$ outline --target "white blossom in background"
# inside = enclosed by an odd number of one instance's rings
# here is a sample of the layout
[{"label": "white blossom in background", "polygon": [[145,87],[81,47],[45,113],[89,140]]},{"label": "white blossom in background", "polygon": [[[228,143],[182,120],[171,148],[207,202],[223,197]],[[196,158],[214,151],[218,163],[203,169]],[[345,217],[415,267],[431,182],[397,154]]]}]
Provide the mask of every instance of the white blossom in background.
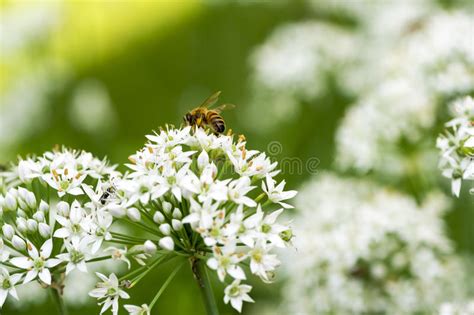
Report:
[{"label": "white blossom in background", "polygon": [[[292,236],[291,229],[285,224],[279,222],[278,218],[285,208],[291,208],[286,202],[296,195],[296,191],[284,191],[285,181],[277,182],[275,176],[279,173],[276,162],[271,161],[264,152],[247,149],[243,136],[236,141],[233,136],[221,135],[217,136],[199,128],[186,127],[179,129],[168,127],[146,137],[150,140],[143,148],[130,157],[130,172],[124,177],[115,181],[115,200],[110,200],[107,206],[117,221],[138,226],[146,235],[146,242],[141,246],[146,248],[143,260],[147,265],[142,267],[144,274],[162,263],[177,256],[190,257],[194,272],[203,264],[215,272],[220,281],[226,284],[224,301],[240,312],[244,302],[253,302],[249,294],[253,287],[244,283],[251,273],[270,283],[280,262],[273,250],[288,246]],[[104,308],[115,304],[119,297],[105,295],[102,291],[93,291],[92,295],[105,300]],[[138,245],[113,248],[118,257],[133,250]],[[124,278],[134,285],[143,277],[139,275],[133,279]],[[133,243],[136,237],[122,236],[124,240]],[[138,312],[138,308],[128,306],[129,312]],[[246,271],[245,264],[250,264],[250,270]],[[149,304],[150,311],[154,304]]]},{"label": "white blossom in background", "polygon": [[[350,64],[357,50],[355,35],[343,27],[334,24],[314,21],[309,21],[279,26],[263,44],[254,51],[251,57],[251,64],[253,71],[253,106],[249,107],[250,113],[246,118],[258,117],[258,127],[263,123],[270,128],[277,121],[285,121],[298,113],[298,101],[310,101],[327,91],[327,79],[334,74],[337,83],[338,75]],[[248,126],[255,125],[253,121]]]},{"label": "white blossom in background", "polygon": [[451,303],[447,302],[442,304],[439,309],[439,315],[467,315],[474,314],[474,300],[473,300],[463,303]]},{"label": "white blossom in background", "polygon": [[45,124],[51,113],[49,106],[52,95],[63,85],[68,75],[67,71],[60,63],[54,62],[45,62],[43,66],[32,67],[23,75],[10,81],[8,87],[0,93],[0,151],[5,152],[19,142],[33,135],[44,128]]},{"label": "white blossom in background", "polygon": [[[357,85],[352,89],[362,91],[353,107],[349,109],[338,130],[336,142],[338,165],[344,169],[354,169],[362,173],[373,170],[379,173],[399,176],[412,172],[414,167],[432,168],[434,153],[426,143],[432,141],[429,137],[443,102],[459,93],[470,92],[474,87],[474,48],[470,35],[474,27],[473,16],[459,11],[447,13],[442,12],[422,17],[414,24],[407,24],[406,29],[392,45],[387,45],[374,58],[358,65],[357,75],[352,75]],[[407,154],[406,147],[416,149]],[[385,93],[393,90],[392,95]],[[365,72],[370,67],[370,73]]]},{"label": "white blossom in background", "polygon": [[322,12],[331,16],[349,19],[354,21],[357,25],[377,34],[389,37],[400,32],[405,25],[427,12],[437,4],[433,1],[427,0],[421,0],[413,1],[409,0],[387,1],[359,0],[306,0],[317,14]]},{"label": "white blossom in background", "polygon": [[91,79],[87,79],[79,83],[75,89],[72,97],[70,110],[69,114],[72,125],[76,128],[91,134],[100,135],[113,131],[117,123],[117,114],[114,109],[110,96],[105,86],[99,81]]},{"label": "white blossom in background", "polygon": [[306,184],[302,189],[296,201],[297,214],[293,222],[295,237],[294,244],[297,251],[292,255],[288,255],[285,261],[287,280],[282,296],[290,314],[325,314],[329,312],[340,314],[371,313],[408,314],[435,311],[442,301],[463,297],[464,276],[461,262],[454,255],[454,250],[445,234],[442,216],[447,205],[442,195],[431,195],[422,206],[418,206],[412,198],[361,180],[340,178],[330,174],[322,174],[319,178]]},{"label": "white blossom in background", "polygon": [[442,171],[443,176],[451,179],[452,192],[455,196],[459,197],[462,181],[470,181],[474,180],[474,100],[468,96],[457,100],[451,104],[451,113],[454,118],[445,124],[446,128],[445,132],[438,137],[436,144],[441,154],[439,165]]},{"label": "white blossom in background", "polygon": [[27,46],[42,40],[46,37],[48,37],[54,26],[58,24],[60,20],[61,2],[42,2],[33,4],[17,3],[2,9],[0,13],[0,55],[4,58],[9,58],[22,49],[28,48]]},{"label": "white blossom in background", "polygon": [[[44,128],[51,112],[48,105],[54,92],[62,88],[70,73],[60,58],[38,57],[38,44],[42,44],[48,40],[55,28],[62,24],[61,13],[62,6],[60,2],[24,3],[10,3],[3,7],[0,13],[0,57],[3,63],[2,68],[2,78],[4,83],[0,92],[0,151],[4,154],[10,150],[18,143]],[[33,45],[35,52],[35,58],[30,58],[28,53],[32,50]]]},{"label": "white blossom in background", "polygon": [[399,174],[405,170],[407,161],[412,156],[407,156],[399,147],[401,139],[405,139],[409,142],[414,143],[424,140],[423,132],[432,127],[435,122],[436,107],[430,95],[419,86],[413,85],[402,79],[395,80],[385,80],[373,91],[361,97],[356,104],[348,109],[336,133],[337,155],[336,163],[343,168],[353,168],[361,172],[372,170],[390,174]]}]

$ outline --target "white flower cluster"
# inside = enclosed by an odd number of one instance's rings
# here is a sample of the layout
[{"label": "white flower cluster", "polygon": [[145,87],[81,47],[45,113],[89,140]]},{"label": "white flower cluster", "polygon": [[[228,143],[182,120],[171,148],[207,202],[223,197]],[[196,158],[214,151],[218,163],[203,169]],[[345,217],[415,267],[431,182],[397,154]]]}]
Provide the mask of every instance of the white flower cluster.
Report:
[{"label": "white flower cluster", "polygon": [[[350,32],[342,27],[333,24],[321,22],[302,22],[282,26],[275,31],[268,40],[253,53],[251,61],[254,73],[253,101],[257,106],[251,106],[249,110],[256,111],[247,117],[258,117],[258,127],[266,122],[269,128],[275,124],[275,120],[282,121],[296,114],[298,109],[297,102],[312,100],[328,90],[328,78],[334,74],[336,83],[341,79],[337,76],[350,64],[355,54],[357,42]],[[249,125],[256,125],[251,122]]]},{"label": "white flower cluster", "polygon": [[110,255],[100,256],[100,249],[104,240],[110,239],[109,229],[112,223],[112,216],[97,204],[91,203],[87,194],[93,191],[90,185],[96,189],[103,189],[102,181],[117,175],[113,166],[109,166],[106,160],[98,160],[89,153],[64,149],[48,152],[41,156],[22,160],[7,171],[0,174],[0,223],[2,231],[0,241],[0,261],[3,280],[0,287],[0,307],[3,305],[8,294],[16,298],[16,286],[36,280],[44,287],[50,287],[62,293],[65,278],[74,268],[87,273],[87,263],[100,260],[109,259]]},{"label": "white flower cluster", "polygon": [[387,173],[394,174],[399,173],[405,166],[405,154],[397,146],[400,139],[407,138],[413,142],[422,140],[423,131],[430,127],[434,124],[435,110],[431,100],[426,93],[421,92],[419,86],[413,86],[406,81],[401,79],[385,82],[376,90],[360,98],[358,102],[348,110],[336,134],[336,139],[338,152],[337,163],[346,168],[350,166],[362,172],[366,172],[373,169]]},{"label": "white flower cluster", "polygon": [[[284,191],[285,181],[276,184],[274,176],[278,174],[277,163],[273,162],[262,152],[247,149],[245,140],[241,136],[236,143],[231,136],[216,136],[198,128],[186,127],[182,129],[168,128],[148,137],[149,141],[145,147],[129,158],[131,172],[115,182],[116,198],[108,203],[108,209],[117,219],[132,222],[150,235],[150,247],[156,241],[161,249],[173,255],[194,256],[207,262],[207,266],[216,271],[220,281],[227,283],[224,300],[240,312],[244,301],[253,301],[248,294],[252,287],[240,283],[248,278],[242,266],[248,261],[251,272],[266,282],[272,281],[274,271],[280,263],[273,251],[277,247],[285,247],[291,239],[291,230],[288,226],[278,223],[277,219],[284,209],[292,207],[284,202],[295,196],[296,191]],[[104,308],[124,294],[117,290],[117,283],[112,276],[107,279],[101,276],[105,284],[114,288],[114,294],[109,296],[102,290],[93,292],[93,296],[107,299]]]},{"label": "white flower cluster", "polygon": [[467,315],[474,314],[474,301],[467,301],[469,302],[461,303],[443,303],[440,307],[439,311],[439,315]]},{"label": "white flower cluster", "polygon": [[[24,159],[0,174],[0,222],[2,231],[0,242],[0,301],[2,307],[8,295],[18,298],[16,287],[36,280],[44,287],[56,290],[61,296],[68,276],[74,270],[91,273],[92,269],[87,267],[90,263],[108,260],[124,261],[132,271],[119,278],[113,272],[108,276],[96,273],[102,281],[88,295],[101,300],[101,314],[109,309],[116,315],[119,310],[119,300],[130,298],[125,290],[134,286],[157,266],[177,256],[189,257],[197,279],[202,280],[198,271],[201,260],[216,272],[221,282],[228,282],[223,300],[241,312],[243,301],[253,302],[249,295],[252,286],[240,283],[248,278],[242,264],[249,264],[251,273],[270,283],[280,262],[273,252],[274,248],[287,246],[292,238],[291,229],[286,225],[278,223],[277,219],[284,209],[293,207],[285,202],[296,195],[296,191],[284,191],[285,182],[276,183],[277,163],[273,162],[262,152],[247,150],[245,140],[241,136],[236,143],[231,136],[216,136],[203,130],[187,127],[182,129],[168,128],[148,137],[150,141],[144,148],[129,158],[131,171],[123,176],[104,160],[100,160],[86,152],[63,149],[45,153],[41,156]],[[151,303],[140,306],[124,305],[130,314],[148,314],[161,293],[180,268],[176,268]],[[126,235],[111,227],[116,222],[121,224],[140,228],[138,235]],[[103,248],[105,243],[116,243],[124,246]],[[132,258],[140,265],[132,268]]]},{"label": "white flower cluster", "polygon": [[437,138],[437,146],[441,152],[440,167],[443,170],[442,175],[451,179],[452,185],[452,193],[459,197],[462,181],[466,180],[470,181],[474,180],[474,101],[471,96],[456,100],[451,105],[453,119],[446,123],[446,131]]},{"label": "white flower cluster", "polygon": [[442,301],[461,297],[464,291],[461,264],[453,255],[453,250],[444,232],[442,214],[447,202],[439,195],[433,195],[421,207],[411,198],[360,180],[339,178],[334,175],[323,174],[320,178],[306,185],[295,202],[299,212],[294,221],[295,245],[298,257],[289,256],[287,266],[288,279],[283,296],[291,314],[324,314],[328,313],[347,314],[377,313],[410,314],[434,311]]},{"label": "white flower cluster", "polygon": [[[404,174],[397,169],[397,164],[406,165],[411,159],[424,152],[404,152],[403,148],[413,148],[430,147],[422,144],[427,139],[426,132],[435,125],[440,103],[458,93],[467,93],[474,88],[474,47],[469,35],[474,27],[473,16],[463,12],[439,13],[429,16],[421,17],[417,22],[406,25],[405,30],[393,44],[374,49],[378,53],[358,65],[352,74],[348,73],[348,77],[353,77],[354,83],[350,90],[364,91],[354,106],[348,111],[337,133],[337,146],[338,164],[344,169],[353,168],[362,172],[373,170],[382,173],[393,173],[394,167],[397,174]],[[380,46],[378,39],[369,37],[369,45]],[[427,158],[418,164],[429,165]]]}]

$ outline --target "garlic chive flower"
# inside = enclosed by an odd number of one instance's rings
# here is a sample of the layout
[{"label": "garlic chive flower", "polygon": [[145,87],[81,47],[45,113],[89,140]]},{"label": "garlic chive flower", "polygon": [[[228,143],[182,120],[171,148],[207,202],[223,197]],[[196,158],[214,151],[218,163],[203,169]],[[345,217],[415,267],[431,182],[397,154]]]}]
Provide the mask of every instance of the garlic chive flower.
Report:
[{"label": "garlic chive flower", "polygon": [[68,276],[72,270],[77,269],[82,272],[88,272],[87,266],[90,262],[111,259],[113,258],[102,250],[104,242],[113,241],[111,232],[113,220],[106,203],[92,202],[89,196],[91,190],[101,195],[110,187],[113,178],[120,176],[115,170],[115,166],[110,166],[106,160],[99,160],[90,153],[61,148],[36,157],[30,157],[19,161],[0,174],[0,226],[2,231],[0,239],[0,259],[4,284],[0,297],[6,297],[5,291],[16,298],[15,290],[20,285],[34,281],[39,282],[42,287],[57,290],[61,296]]},{"label": "garlic chive flower", "polygon": [[124,305],[124,307],[129,313],[129,315],[150,315],[150,309],[148,305],[144,304],[140,306],[130,305]]},{"label": "garlic chive flower", "polygon": [[457,100],[451,104],[451,111],[454,118],[445,124],[446,128],[445,132],[438,137],[436,145],[440,151],[440,158],[439,167],[441,168],[443,176],[451,179],[452,194],[459,197],[462,181],[474,181],[474,100],[468,96]]},{"label": "garlic chive flower", "polygon": [[[227,285],[224,301],[228,302],[240,312],[244,301],[254,301],[248,296],[252,286],[239,283],[249,278],[244,264],[251,263],[250,272],[266,282],[271,281],[276,268],[280,263],[273,249],[288,247],[292,234],[289,226],[277,221],[280,214],[291,205],[285,203],[296,195],[296,191],[284,191],[285,182],[275,180],[278,173],[277,163],[270,160],[264,152],[247,149],[245,138],[241,137],[235,140],[233,136],[211,134],[203,129],[187,127],[181,128],[168,127],[148,137],[149,143],[129,158],[129,173],[115,180],[116,197],[108,203],[107,208],[117,221],[140,228],[144,236],[140,238],[133,236],[121,237],[127,242],[122,251],[118,247],[113,250],[119,259],[137,248],[145,249],[142,258],[148,269],[142,269],[145,273],[162,263],[176,256],[189,258],[196,273],[198,262],[215,271],[219,280]],[[136,285],[144,275],[129,277],[125,275],[123,279],[130,281],[132,287]],[[103,307],[115,302],[101,290],[100,295],[97,290],[93,295],[102,298],[108,298]],[[127,307],[132,314],[149,312],[146,308]],[[157,244],[154,248],[149,244]]]},{"label": "garlic chive flower", "polygon": [[18,273],[10,275],[9,271],[6,269],[2,267],[0,267],[0,309],[3,305],[8,295],[9,295],[16,299],[17,300],[19,299],[16,290],[15,285],[21,280],[22,276],[20,273]]},{"label": "garlic chive flower", "polygon": [[226,304],[230,302],[233,308],[240,312],[242,308],[243,302],[255,302],[248,294],[251,290],[252,287],[248,285],[241,285],[239,280],[234,280],[230,285],[225,288],[225,292],[224,301]]},{"label": "garlic chive flower", "polygon": [[115,274],[112,274],[108,277],[100,273],[96,273],[98,277],[103,281],[98,283],[96,288],[89,293],[90,296],[98,299],[103,301],[99,303],[102,307],[100,314],[104,313],[106,311],[111,308],[114,315],[118,315],[119,305],[119,299],[129,299],[130,296],[123,290],[120,287],[118,279]]},{"label": "garlic chive flower", "polygon": [[52,251],[53,244],[51,239],[47,239],[41,247],[39,252],[33,244],[28,242],[27,247],[28,254],[24,256],[15,257],[10,260],[10,263],[16,267],[23,269],[27,271],[23,283],[27,283],[33,280],[37,277],[41,280],[44,284],[49,285],[51,284],[51,274],[50,269],[56,266],[61,263],[61,259],[50,258]]}]

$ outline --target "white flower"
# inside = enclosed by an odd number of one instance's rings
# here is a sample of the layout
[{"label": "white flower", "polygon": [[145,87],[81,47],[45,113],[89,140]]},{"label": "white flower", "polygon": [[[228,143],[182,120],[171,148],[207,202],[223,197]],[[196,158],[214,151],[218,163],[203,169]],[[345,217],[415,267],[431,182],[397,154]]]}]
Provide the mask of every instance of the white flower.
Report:
[{"label": "white flower", "polygon": [[124,305],[124,308],[128,311],[130,315],[150,315],[150,309],[148,305],[144,304],[140,306],[130,305]]},{"label": "white flower", "polygon": [[236,253],[236,244],[229,244],[223,247],[215,247],[213,251],[214,253],[213,257],[208,259],[207,264],[211,269],[216,270],[219,278],[221,282],[224,282],[226,274],[228,274],[235,279],[243,280],[247,279],[243,270],[238,264],[240,262],[246,258],[245,255]]},{"label": "white flower", "polygon": [[250,235],[253,239],[250,244],[250,247],[253,247],[255,240],[263,240],[271,242],[274,245],[281,248],[285,247],[285,242],[282,238],[281,233],[286,230],[288,230],[288,227],[280,224],[276,223],[277,218],[283,211],[283,209],[280,209],[269,214],[265,215],[260,205],[257,208],[257,212],[248,218],[244,221],[244,225],[246,229],[251,231]]},{"label": "white flower", "polygon": [[92,234],[90,237],[92,244],[91,250],[93,254],[97,253],[102,244],[104,240],[107,241],[112,239],[112,236],[109,230],[113,222],[113,218],[110,214],[103,211],[98,211],[95,216],[95,218],[91,224],[91,228]]},{"label": "white flower", "polygon": [[129,299],[130,297],[125,291],[120,288],[119,284],[118,279],[114,273],[110,274],[109,277],[97,272],[96,275],[103,281],[97,284],[97,288],[93,290],[89,293],[90,296],[104,301],[100,302],[99,305],[103,304],[100,314],[104,313],[106,311],[110,308],[112,308],[112,313],[116,315],[118,314],[119,306],[119,299]]},{"label": "white flower", "polygon": [[112,256],[111,256],[113,260],[117,260],[122,261],[126,263],[129,269],[130,269],[131,265],[131,263],[127,256],[128,252],[127,248],[122,248],[124,249],[114,247],[110,247],[105,249],[105,252],[109,252],[112,253]]},{"label": "white flower", "polygon": [[228,193],[229,199],[238,204],[243,204],[249,207],[256,207],[256,202],[252,199],[245,195],[256,187],[250,185],[251,181],[249,177],[244,176],[240,178],[229,183],[228,188]]},{"label": "white flower", "polygon": [[277,255],[273,254],[269,254],[271,247],[260,241],[248,254],[251,260],[250,263],[250,268],[252,273],[257,275],[266,282],[268,282],[273,279],[271,279],[271,273],[280,265],[280,261],[277,259]]},{"label": "white flower", "polygon": [[233,308],[240,312],[241,312],[243,302],[254,302],[254,300],[247,294],[251,291],[252,287],[248,285],[241,285],[239,280],[234,280],[231,285],[227,286],[225,289],[224,303],[228,304],[229,300]]},{"label": "white flower", "polygon": [[52,254],[53,244],[52,239],[47,239],[41,247],[39,253],[34,245],[29,242],[27,243],[28,255],[30,256],[15,257],[10,259],[10,263],[15,266],[22,269],[26,269],[27,271],[25,278],[23,283],[27,283],[34,279],[38,276],[41,281],[48,285],[52,284],[51,283],[51,274],[49,269],[54,267],[61,263],[61,259],[50,258],[51,252]]},{"label": "white flower", "polygon": [[474,100],[469,96],[458,100],[451,104],[452,111],[455,117],[446,124],[447,129],[445,134],[439,136],[437,140],[437,146],[440,150],[441,156],[439,165],[442,170],[443,176],[451,179],[453,195],[459,197],[461,186],[463,180],[474,180],[474,126],[472,123],[474,120]]},{"label": "white flower", "polygon": [[262,181],[262,187],[263,191],[267,194],[269,200],[280,205],[285,208],[294,208],[290,205],[282,202],[282,201],[290,199],[296,196],[297,192],[293,190],[291,191],[283,191],[286,184],[284,180],[279,184],[275,187],[275,182],[273,178],[267,175],[266,178],[266,185]]},{"label": "white flower", "polygon": [[66,268],[66,275],[76,268],[82,272],[87,273],[86,261],[89,255],[89,246],[90,240],[85,237],[81,239],[79,238],[73,238],[69,241],[64,242],[67,252],[68,253],[56,255],[58,256],[56,257],[67,263]]},{"label": "white flower", "polygon": [[61,238],[81,237],[85,235],[89,230],[91,222],[87,217],[86,219],[86,213],[77,200],[72,203],[68,218],[61,216],[56,216],[56,221],[62,225],[62,227],[54,232],[54,237]]},{"label": "white flower", "polygon": [[18,300],[19,299],[15,288],[15,285],[21,280],[22,276],[20,273],[15,273],[17,274],[10,275],[7,269],[0,267],[0,308],[3,306],[8,295],[10,295],[14,298]]}]

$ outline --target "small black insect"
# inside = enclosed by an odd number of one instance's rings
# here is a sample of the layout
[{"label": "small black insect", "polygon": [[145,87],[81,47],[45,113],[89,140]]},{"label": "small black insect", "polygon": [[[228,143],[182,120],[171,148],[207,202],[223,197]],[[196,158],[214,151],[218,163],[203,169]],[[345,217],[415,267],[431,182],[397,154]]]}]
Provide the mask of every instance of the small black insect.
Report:
[{"label": "small black insect", "polygon": [[106,189],[106,190],[101,196],[99,200],[102,205],[106,205],[105,204],[110,196],[114,194],[115,190],[115,188],[114,187],[110,187]]}]

